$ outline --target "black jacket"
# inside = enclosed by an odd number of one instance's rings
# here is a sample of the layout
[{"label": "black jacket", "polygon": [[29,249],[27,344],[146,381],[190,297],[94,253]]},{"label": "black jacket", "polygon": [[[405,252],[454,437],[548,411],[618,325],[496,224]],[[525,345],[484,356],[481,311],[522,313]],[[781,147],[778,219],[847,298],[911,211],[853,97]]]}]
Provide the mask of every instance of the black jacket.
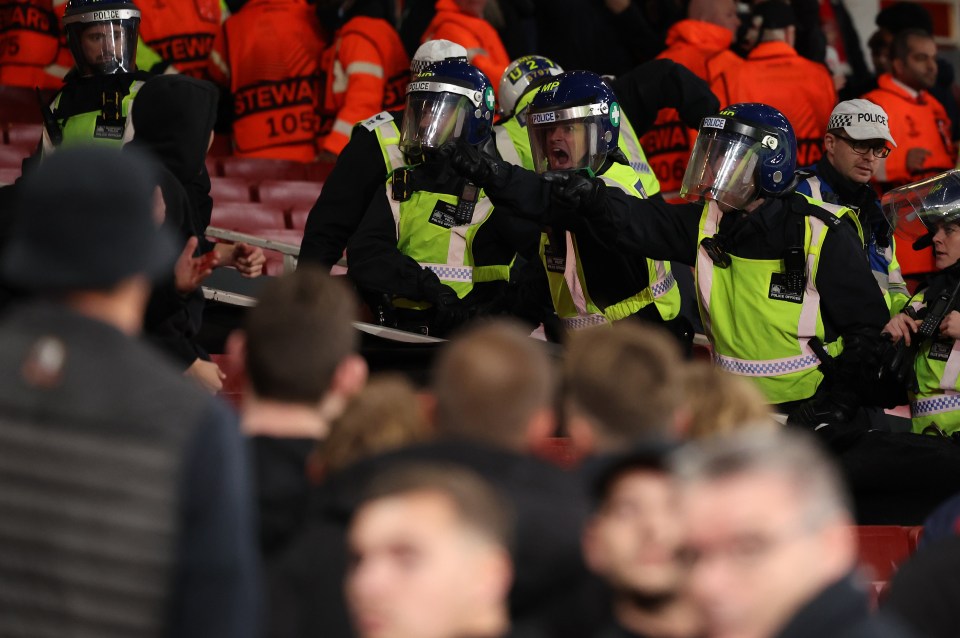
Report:
[{"label": "black jacket", "polygon": [[883,604],[883,610],[897,616],[919,633],[927,638],[954,638],[960,634],[960,610],[957,605],[960,594],[960,538],[953,536],[923,548],[910,560],[902,566],[894,576],[889,594]]}]

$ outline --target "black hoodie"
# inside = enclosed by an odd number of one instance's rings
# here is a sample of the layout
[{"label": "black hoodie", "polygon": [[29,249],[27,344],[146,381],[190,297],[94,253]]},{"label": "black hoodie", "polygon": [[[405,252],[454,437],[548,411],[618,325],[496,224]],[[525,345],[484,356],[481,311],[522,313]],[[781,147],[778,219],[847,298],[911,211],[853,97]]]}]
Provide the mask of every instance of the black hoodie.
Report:
[{"label": "black hoodie", "polygon": [[[206,154],[217,111],[218,90],[208,82],[181,75],[164,75],[153,78],[140,89],[131,112],[135,136],[129,146],[143,148],[155,156],[165,169],[160,185],[166,207],[165,224],[185,242],[191,235],[200,238],[199,254],[211,249],[202,235],[209,222],[209,181],[205,167]],[[147,308],[144,329],[146,338],[172,356],[186,368],[199,358],[208,358],[194,341],[200,327],[204,303],[201,291],[197,290],[185,297],[177,294],[172,277],[156,287]]]}]

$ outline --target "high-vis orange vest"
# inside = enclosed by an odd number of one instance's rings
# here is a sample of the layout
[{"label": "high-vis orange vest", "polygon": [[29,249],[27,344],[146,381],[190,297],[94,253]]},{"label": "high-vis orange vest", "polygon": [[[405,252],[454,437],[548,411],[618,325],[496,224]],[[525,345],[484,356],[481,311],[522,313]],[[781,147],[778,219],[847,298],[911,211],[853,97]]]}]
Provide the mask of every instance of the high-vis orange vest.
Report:
[{"label": "high-vis orange vest", "polygon": [[486,20],[462,12],[454,0],[436,0],[436,14],[424,33],[421,42],[436,39],[446,39],[461,45],[467,49],[468,62],[482,71],[497,91],[503,72],[511,61],[495,28]]},{"label": "high-vis orange vest", "polygon": [[204,79],[210,79],[207,73],[208,59],[221,23],[221,10],[219,0],[136,0],[136,4],[141,11],[140,36],[147,46],[160,56],[166,62],[174,66],[179,72]]},{"label": "high-vis orange vest", "polygon": [[822,142],[830,115],[837,102],[837,96],[832,77],[825,66],[803,58],[788,43],[776,41],[759,43],[741,64],[733,66],[714,79],[711,86],[721,101],[721,107],[736,103],[755,102],[767,104],[781,111],[791,123],[797,139],[798,149],[797,166],[805,166],[815,163],[822,155]]},{"label": "high-vis orange vest", "polygon": [[[887,112],[890,132],[897,144],[886,159],[881,161],[881,166],[875,177],[877,181],[893,187],[922,179],[955,167],[957,158],[956,151],[950,138],[951,123],[942,104],[926,91],[917,92],[896,81],[890,74],[883,74],[878,79],[878,88],[862,96],[880,106]],[[931,153],[924,163],[924,170],[918,173],[907,172],[906,161],[908,151],[913,148],[923,148]]]},{"label": "high-vis orange vest", "polygon": [[322,84],[318,65],[324,46],[321,28],[313,7],[304,0],[252,0],[224,23],[211,54],[210,73],[217,82],[228,87],[233,98],[233,142],[235,155],[311,162],[315,160]]},{"label": "high-vis orange vest", "polygon": [[[676,109],[661,109],[652,128],[642,136],[641,143],[659,182],[664,196],[667,200],[677,198],[691,150],[697,133],[682,123]],[[708,59],[725,50],[731,55],[736,55],[728,51],[734,33],[723,27],[703,21],[686,19],[674,24],[666,34],[667,49],[657,57],[672,60],[684,66],[705,81],[709,82],[707,63]]]},{"label": "high-vis orange vest", "polygon": [[409,59],[395,28],[383,19],[364,16],[356,16],[347,21],[337,32],[333,43],[323,54],[321,69],[325,76],[321,128],[320,150],[338,154],[348,142],[354,125],[382,111],[400,107],[404,102],[406,87],[409,81]]},{"label": "high-vis orange vest", "polygon": [[7,0],[0,3],[0,85],[47,89],[59,88],[62,84],[63,73],[51,72],[50,67],[56,64],[60,47],[60,24],[54,8],[53,0]]}]

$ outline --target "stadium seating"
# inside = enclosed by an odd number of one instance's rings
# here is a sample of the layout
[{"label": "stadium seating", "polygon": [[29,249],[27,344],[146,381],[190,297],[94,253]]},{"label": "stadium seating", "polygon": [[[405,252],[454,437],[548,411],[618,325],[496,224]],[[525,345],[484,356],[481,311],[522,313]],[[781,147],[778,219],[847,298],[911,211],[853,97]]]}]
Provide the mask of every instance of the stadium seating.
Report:
[{"label": "stadium seating", "polygon": [[280,209],[267,207],[257,203],[245,202],[229,202],[214,206],[212,213],[211,225],[220,228],[255,234],[268,229],[284,229],[286,225],[284,211]]},{"label": "stadium seating", "polygon": [[31,154],[31,149],[27,147],[18,145],[0,145],[0,168],[13,168],[19,171],[21,168],[23,160]]},{"label": "stadium seating", "polygon": [[5,143],[16,146],[24,146],[32,149],[36,147],[41,138],[42,132],[42,125],[38,123],[10,123],[5,132]]},{"label": "stadium seating", "polygon": [[224,157],[218,160],[223,177],[236,177],[259,181],[268,179],[289,180],[305,180],[309,178],[304,164],[291,161],[275,160],[254,158]]},{"label": "stadium seating", "polygon": [[295,207],[290,212],[291,225],[293,229],[299,230],[302,232],[305,228],[306,223],[312,206],[305,207]]},{"label": "stadium seating", "polygon": [[259,201],[266,204],[283,208],[288,210],[305,207],[309,209],[315,202],[320,192],[322,184],[314,181],[292,180],[265,180],[259,184],[258,192],[259,196]]},{"label": "stadium seating", "polygon": [[254,200],[253,193],[255,189],[255,185],[243,178],[211,177],[211,187],[210,194],[214,202],[215,207],[224,203],[239,202],[250,202]]},{"label": "stadium seating", "polygon": [[0,170],[0,186],[12,184],[20,177],[21,172],[20,168],[1,167]]}]

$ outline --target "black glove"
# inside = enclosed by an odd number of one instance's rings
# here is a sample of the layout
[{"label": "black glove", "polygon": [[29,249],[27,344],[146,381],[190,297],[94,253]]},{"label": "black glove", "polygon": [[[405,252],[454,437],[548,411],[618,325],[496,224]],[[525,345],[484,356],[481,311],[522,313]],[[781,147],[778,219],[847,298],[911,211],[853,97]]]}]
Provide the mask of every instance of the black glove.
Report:
[{"label": "black glove", "polygon": [[837,393],[815,396],[799,405],[788,417],[787,424],[815,430],[824,425],[836,425],[850,422],[856,414],[858,407],[855,398],[844,394]]},{"label": "black glove", "polygon": [[432,302],[435,311],[430,326],[431,335],[445,337],[465,323],[471,318],[471,313],[468,305],[461,300],[453,289],[443,284],[443,289]]},{"label": "black glove", "polygon": [[551,199],[557,207],[576,211],[585,217],[596,217],[602,213],[604,194],[604,185],[602,181],[596,178],[590,178],[578,172],[549,172],[543,175],[543,179],[551,184]]},{"label": "black glove", "polygon": [[508,164],[483,153],[479,148],[462,141],[444,143],[439,150],[440,157],[448,160],[455,172],[468,179],[474,184],[488,191],[505,187],[508,177]]}]

